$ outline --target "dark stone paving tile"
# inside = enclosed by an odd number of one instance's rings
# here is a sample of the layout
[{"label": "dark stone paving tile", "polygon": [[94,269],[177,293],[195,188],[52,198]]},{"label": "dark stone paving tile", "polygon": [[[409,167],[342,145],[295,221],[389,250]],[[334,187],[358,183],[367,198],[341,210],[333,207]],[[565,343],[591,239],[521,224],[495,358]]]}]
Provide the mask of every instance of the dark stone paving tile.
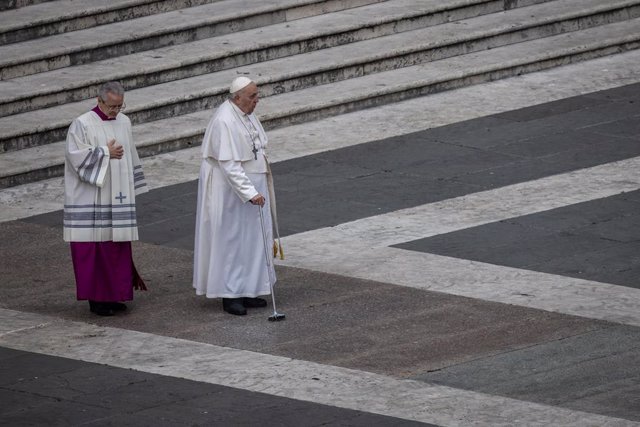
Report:
[{"label": "dark stone paving tile", "polygon": [[[479,155],[478,149],[440,142],[434,139],[427,130],[421,133],[406,135],[344,148],[315,155],[331,163],[336,163],[344,165],[351,165],[368,171],[383,172],[394,172],[405,171],[408,167],[418,168],[422,166],[431,165],[441,171],[446,170],[441,166],[437,166],[445,160],[451,164],[456,163],[453,159],[469,159],[473,154]],[[488,163],[491,159],[479,158],[479,162]],[[500,160],[509,156],[492,155]],[[464,166],[469,167],[470,160],[467,160]],[[493,153],[484,153],[488,157]],[[296,158],[290,161],[296,162]]]},{"label": "dark stone paving tile", "polygon": [[[71,371],[75,369],[77,365],[70,360],[66,359],[56,359],[51,361],[51,364],[44,366],[41,364],[41,360],[37,355],[31,354],[14,357],[3,362],[0,366],[0,386],[6,387],[12,385],[21,384],[29,381],[35,378],[41,378],[47,376]],[[15,369],[15,363],[19,363],[21,367],[19,370]]]},{"label": "dark stone paving tile", "polygon": [[593,235],[602,239],[611,240],[617,242],[636,242],[640,241],[640,211],[636,210],[628,212],[624,215],[612,218],[610,220],[596,223],[590,226],[586,226],[581,229],[576,230],[577,233],[583,232],[585,234]]},{"label": "dark stone paving tile", "polygon": [[570,252],[542,263],[533,263],[527,266],[527,269],[542,271],[552,271],[557,274],[602,282],[607,282],[636,288],[640,287],[640,242],[633,242],[614,245],[604,249],[598,247],[575,254]]},{"label": "dark stone paving tile", "polygon": [[493,223],[396,245],[400,248],[514,267],[640,288],[640,205],[637,200],[640,190],[610,197]]},{"label": "dark stone paving tile", "polygon": [[443,141],[470,140],[473,135],[480,136],[486,133],[493,133],[496,129],[513,124],[514,121],[508,117],[502,119],[502,113],[468,120],[430,129],[406,135],[405,136],[413,138],[428,138],[435,141]]},{"label": "dark stone paving tile", "polygon": [[640,97],[640,83],[636,83],[616,88],[599,91],[588,94],[582,95],[582,96],[590,99],[599,100],[603,99],[608,101],[625,100],[632,100],[637,101]]},{"label": "dark stone paving tile", "polygon": [[[216,385],[33,353],[21,352],[11,360],[11,368],[19,374],[30,374],[32,361],[37,360],[44,373],[43,377],[13,386],[0,387],[0,395],[3,403],[0,413],[3,425],[138,425],[242,425],[319,426],[323,425],[346,426],[427,426],[432,425],[358,411],[339,408]],[[72,372],[62,375],[57,372],[56,366],[72,366]]]},{"label": "dark stone paving tile", "polygon": [[156,223],[166,221],[167,217],[188,215],[193,212],[197,197],[198,185],[198,181],[195,180],[187,182],[173,185],[160,188],[141,195],[137,198],[137,212],[139,225],[152,225]]},{"label": "dark stone paving tile", "polygon": [[515,142],[511,142],[501,145],[496,145],[492,149],[498,152],[528,158],[542,158],[567,151],[578,150],[585,150],[589,148],[591,144],[598,144],[603,142],[603,135],[597,134],[584,130],[577,130],[570,133],[563,133],[551,134],[544,137],[539,137],[523,139]]},{"label": "dark stone paving tile", "polygon": [[551,122],[547,119],[534,120],[526,122],[512,122],[496,128],[490,128],[483,131],[475,131],[471,130],[464,134],[458,134],[444,135],[439,137],[438,141],[454,145],[483,150],[490,150],[497,146],[515,143],[522,140],[529,139],[543,139],[555,134],[568,133],[576,129],[566,123],[556,122]]},{"label": "dark stone paving tile", "polygon": [[572,134],[583,129],[590,129],[596,125],[605,126],[624,119],[631,119],[638,115],[638,103],[625,100],[605,103],[594,105],[587,108],[560,113],[526,121],[519,121],[508,123],[496,128],[489,128],[483,131],[475,132],[471,130],[466,133],[460,134],[456,133],[444,134],[438,138],[439,141],[448,142],[470,147],[487,149],[524,140],[542,140],[564,136],[570,140],[579,141],[579,138],[573,138]]},{"label": "dark stone paving tile", "polygon": [[609,103],[600,103],[578,111],[573,111],[556,115],[540,120],[541,123],[545,123],[549,126],[563,126],[567,130],[575,130],[592,127],[595,125],[611,123],[624,119],[633,117],[638,115],[638,105],[635,100],[625,100],[613,101]]},{"label": "dark stone paving tile", "polygon": [[0,361],[3,361],[7,359],[9,359],[23,354],[19,351],[4,347],[0,347]]},{"label": "dark stone paving tile", "polygon": [[29,223],[45,225],[51,227],[58,228],[62,229],[63,219],[63,210],[58,211],[50,212],[29,217],[20,219],[21,221]]},{"label": "dark stone paving tile", "polygon": [[[53,368],[47,373],[48,365],[42,368],[46,374],[34,377],[6,386],[9,389],[26,393],[36,393],[40,396],[60,399],[82,401],[86,404],[116,409],[109,403],[110,397],[102,398],[102,393],[119,394],[121,390],[127,391],[135,384],[144,384],[149,378],[143,373],[129,369],[127,375],[113,375],[113,368],[108,368],[102,365],[92,364],[79,364],[71,362],[67,362],[72,369],[64,372],[56,372]],[[23,352],[22,358],[18,360],[11,360],[10,365],[24,372],[24,362],[27,357],[42,362],[42,355]],[[64,362],[68,360],[63,358],[45,358],[47,365]]]},{"label": "dark stone paving tile", "polygon": [[[157,408],[192,399],[220,391],[217,386],[210,387],[206,384],[177,378],[152,375],[140,372],[133,373],[131,381],[127,381],[131,372],[122,372],[115,368],[109,367],[109,374],[119,380],[119,384],[97,393],[85,394],[73,398],[82,404],[99,406],[115,411],[128,413]],[[210,402],[213,406],[215,397],[211,396]],[[218,398],[222,397],[222,393],[218,393]]]},{"label": "dark stone paving tile", "polygon": [[640,142],[626,138],[611,138],[605,140],[601,145],[589,145],[584,149],[578,148],[547,156],[540,158],[540,161],[556,166],[558,171],[568,171],[595,166],[602,164],[638,156],[640,153]]},{"label": "dark stone paving tile", "polygon": [[[345,182],[341,187],[343,194],[337,196],[334,200],[339,203],[345,200],[349,200],[378,207],[383,211],[387,212],[414,205],[439,200],[447,194],[458,191],[463,187],[461,184],[442,180],[437,181],[438,187],[435,180],[418,180],[413,176],[390,172],[367,176],[358,180]],[[434,191],[427,191],[428,187]]]},{"label": "dark stone paving tile", "polygon": [[[584,258],[584,254],[596,252],[592,248],[598,248],[597,253],[615,251],[618,245],[614,242],[603,240],[594,236],[565,233],[543,235],[532,233],[516,227],[512,230],[505,230],[506,225],[496,230],[477,230],[477,234],[465,243],[461,242],[449,243],[446,237],[427,243],[428,247],[420,248],[425,252],[432,252],[436,251],[440,254],[495,264],[504,265],[536,270],[536,267],[548,270],[543,266],[550,265],[569,256],[581,255],[576,261]],[[486,233],[496,233],[495,238],[488,239]],[[486,245],[478,251],[473,243]],[[586,258],[583,263],[588,264]]]},{"label": "dark stone paving tile", "polygon": [[303,161],[303,164],[316,163],[307,167],[301,167],[295,162],[283,162],[274,164],[273,167],[277,186],[284,189],[283,191],[297,192],[312,191],[321,187],[337,185],[345,181],[365,177],[374,173],[378,173],[375,168],[367,167],[360,167],[356,165],[340,163],[329,159],[323,159],[319,158],[310,159],[316,162],[311,162]]},{"label": "dark stone paving tile", "polygon": [[64,427],[68,426],[81,425],[92,420],[104,418],[112,414],[110,410],[94,406],[84,405],[78,402],[61,400],[53,402],[41,404],[33,407],[25,408],[9,413],[3,415],[1,420],[5,426],[59,426]]},{"label": "dark stone paving tile", "polygon": [[57,399],[51,397],[41,396],[37,394],[20,392],[13,389],[7,389],[0,385],[0,402],[2,403],[0,406],[0,424],[5,425],[10,425],[8,424],[4,424],[4,417],[8,414],[25,413],[30,409],[40,406],[57,402]]},{"label": "dark stone paving tile", "polygon": [[144,223],[144,218],[139,219],[142,225],[139,228],[140,240],[150,243],[193,250],[194,246],[195,226],[195,210],[191,212],[181,215],[176,215],[174,212],[164,217],[164,219],[151,224]]},{"label": "dark stone paving tile", "polygon": [[[352,200],[329,201],[310,198],[303,198],[304,205],[301,204],[297,205],[295,211],[291,212],[278,208],[279,212],[280,230],[281,236],[285,236],[301,232],[308,231],[309,223],[322,224],[340,224],[345,218],[352,220],[368,216],[373,211],[379,214],[387,212],[381,206],[377,205],[378,200],[371,200],[370,203],[364,203]],[[278,201],[287,197],[279,192]]]},{"label": "dark stone paving tile", "polygon": [[604,96],[595,96],[596,92],[593,96],[585,95],[568,98],[542,104],[521,109],[506,112],[498,114],[494,117],[505,120],[509,120],[521,122],[541,119],[574,111],[580,111],[592,107],[596,105],[610,103],[612,98],[611,94],[608,98]]},{"label": "dark stone paving tile", "polygon": [[431,425],[388,417],[377,416],[355,411],[348,412],[340,410],[333,410],[321,405],[310,405],[302,402],[290,401],[281,403],[251,395],[249,400],[240,398],[234,401],[225,399],[214,406],[216,410],[212,411],[212,400],[219,396],[213,396],[206,400],[200,399],[199,407],[194,407],[190,401],[173,404],[146,410],[137,414],[145,417],[179,424],[180,420],[188,419],[197,424],[209,425],[213,422],[217,425],[244,426],[268,425],[279,426],[354,426],[426,426]]},{"label": "dark stone paving tile", "polygon": [[[455,178],[479,171],[510,165],[521,161],[521,156],[481,150],[471,149],[462,154],[454,156],[439,156],[435,155],[427,161],[417,162],[413,164],[403,165],[401,170],[408,174],[438,179],[438,182],[421,182],[427,191],[432,191],[437,189],[438,184],[441,180]],[[460,191],[465,191],[464,187],[457,188],[457,194],[461,194]],[[472,192],[473,188],[466,191]]]},{"label": "dark stone paving tile", "polygon": [[593,200],[589,202],[589,209],[585,210],[583,204],[577,204],[566,206],[561,209],[555,209],[521,217],[513,218],[503,221],[541,230],[556,231],[565,231],[569,232],[587,227],[594,231],[594,226],[607,223],[617,218],[640,213],[640,192],[632,192],[622,193],[614,197]]},{"label": "dark stone paving tile", "polygon": [[519,182],[524,182],[572,170],[572,168],[566,168],[561,165],[548,163],[540,161],[534,163],[528,160],[525,159],[505,165],[493,167],[478,171],[469,171],[468,173],[452,178],[457,182],[478,187],[480,191],[488,190],[513,184]]},{"label": "dark stone paving tile", "polygon": [[618,325],[541,345],[488,357],[416,376],[415,379],[460,388],[584,411],[640,421],[640,364],[636,363],[640,356],[640,328]]},{"label": "dark stone paving tile", "polygon": [[[621,120],[587,127],[588,130],[599,134],[633,138],[640,144],[639,138],[640,136],[640,115],[636,115],[635,117],[626,118]],[[639,111],[640,107],[637,107]]]}]

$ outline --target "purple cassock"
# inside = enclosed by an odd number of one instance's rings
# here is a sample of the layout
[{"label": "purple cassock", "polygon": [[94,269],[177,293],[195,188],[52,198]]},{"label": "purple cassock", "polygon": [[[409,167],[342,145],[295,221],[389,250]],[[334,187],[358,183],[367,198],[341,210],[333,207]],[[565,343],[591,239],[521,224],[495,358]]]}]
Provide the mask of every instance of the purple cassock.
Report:
[{"label": "purple cassock", "polygon": [[131,242],[108,242],[70,242],[71,252],[76,282],[78,300],[90,300],[100,302],[128,301],[133,299],[133,288],[146,289],[144,283],[138,274],[133,263]]},{"label": "purple cassock", "polygon": [[[99,302],[105,302],[128,301],[133,299],[133,288],[146,290],[146,286],[135,269],[132,256],[132,247],[130,241],[121,242],[105,241],[103,242],[70,242],[71,253],[76,282],[78,300],[89,300]],[[115,120],[107,116],[97,106],[92,110],[103,120]]]}]

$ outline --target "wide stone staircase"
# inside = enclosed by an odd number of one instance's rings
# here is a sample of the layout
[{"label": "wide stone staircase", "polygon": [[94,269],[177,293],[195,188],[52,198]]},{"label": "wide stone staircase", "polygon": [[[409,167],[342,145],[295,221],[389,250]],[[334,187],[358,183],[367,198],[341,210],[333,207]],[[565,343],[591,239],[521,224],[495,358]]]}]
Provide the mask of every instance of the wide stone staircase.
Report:
[{"label": "wide stone staircase", "polygon": [[227,97],[228,83],[238,75],[249,75],[259,84],[262,98],[258,113],[267,130],[412,98],[451,89],[514,76],[635,49],[640,46],[640,0],[228,0],[4,0],[0,8],[0,189],[61,175],[63,171],[65,131],[73,119],[94,106],[98,86],[105,81],[119,80],[127,87],[125,113],[132,119],[135,142],[142,157],[199,145],[213,108]]}]

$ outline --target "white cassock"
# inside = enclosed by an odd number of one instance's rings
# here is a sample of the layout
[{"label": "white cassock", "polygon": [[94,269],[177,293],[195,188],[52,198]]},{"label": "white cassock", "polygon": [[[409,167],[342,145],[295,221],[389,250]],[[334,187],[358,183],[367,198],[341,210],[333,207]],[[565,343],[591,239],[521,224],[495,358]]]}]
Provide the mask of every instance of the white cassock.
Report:
[{"label": "white cassock", "polygon": [[260,207],[248,201],[260,193],[267,199],[263,211],[266,239],[271,257],[273,237],[268,184],[269,167],[265,152],[267,137],[261,124],[254,114],[246,115],[228,99],[217,108],[205,132],[202,147],[203,160],[200,170],[196,222],[193,284],[197,295],[205,295],[210,298],[226,298],[253,297],[270,294],[270,279],[274,285],[276,278],[272,262],[269,270],[266,260],[260,216]]},{"label": "white cassock", "polygon": [[[102,120],[95,111],[89,111],[73,121],[67,134],[65,172],[64,240],[68,242],[124,242],[138,240],[135,199],[137,195],[148,191],[140,160],[132,140],[131,123],[128,117],[121,113],[113,120]],[[124,154],[121,159],[110,159],[107,143],[112,139],[123,146]]]}]

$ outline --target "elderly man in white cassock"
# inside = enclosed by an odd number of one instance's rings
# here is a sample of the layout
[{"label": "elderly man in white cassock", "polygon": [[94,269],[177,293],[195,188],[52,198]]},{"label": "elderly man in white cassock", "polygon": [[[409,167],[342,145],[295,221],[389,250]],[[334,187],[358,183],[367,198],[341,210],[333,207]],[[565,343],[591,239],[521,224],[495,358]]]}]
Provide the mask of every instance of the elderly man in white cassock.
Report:
[{"label": "elderly man in white cassock", "polygon": [[124,108],[124,89],[119,82],[108,82],[100,87],[96,107],[75,119],[68,130],[66,144],[65,171],[64,240],[70,243],[78,300],[88,300],[91,312],[107,317],[127,308],[121,301],[133,300],[133,288],[147,289],[136,270],[132,258],[131,241],[138,239],[136,216],[136,196],[148,190],[141,164],[132,138],[131,123],[128,117],[121,113]]},{"label": "elderly man in white cassock", "polygon": [[[263,225],[267,242],[273,242],[271,205],[274,201],[270,171],[265,151],[268,140],[262,125],[253,113],[259,98],[257,85],[246,77],[238,77],[230,85],[230,98],[218,107],[209,123],[204,136],[202,147],[203,158],[199,179],[195,240],[193,285],[197,295],[205,295],[210,298],[222,298],[224,311],[236,315],[245,315],[248,308],[267,306],[266,301],[258,296],[270,294],[270,287],[275,284],[275,273],[272,263],[266,260]],[[260,209],[264,210],[264,224],[261,223]]]}]

